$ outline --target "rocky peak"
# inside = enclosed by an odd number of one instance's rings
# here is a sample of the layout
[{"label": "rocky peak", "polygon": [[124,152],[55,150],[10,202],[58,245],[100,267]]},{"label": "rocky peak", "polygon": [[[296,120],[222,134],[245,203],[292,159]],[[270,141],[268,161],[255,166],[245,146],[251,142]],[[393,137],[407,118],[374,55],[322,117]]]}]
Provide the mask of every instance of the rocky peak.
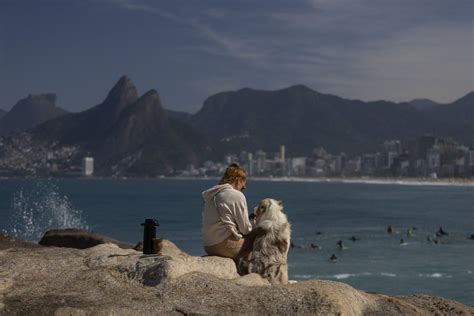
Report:
[{"label": "rocky peak", "polygon": [[100,106],[104,111],[109,112],[113,122],[120,114],[120,112],[128,106],[134,103],[138,98],[138,92],[136,87],[130,78],[126,76],[122,76],[119,80],[110,91],[105,100]]},{"label": "rocky peak", "polygon": [[151,102],[161,107],[161,103],[159,93],[154,89],[152,89],[148,91],[141,97],[140,96],[140,101],[142,101],[142,103],[145,99],[147,102]]},{"label": "rocky peak", "polygon": [[453,103],[457,104],[461,103],[465,104],[469,104],[469,105],[474,107],[474,91],[471,91],[464,96],[458,99]]},{"label": "rocky peak", "polygon": [[417,109],[424,109],[429,107],[438,105],[439,104],[429,99],[424,98],[420,98],[418,99],[414,99],[408,102],[408,103],[412,105]]},{"label": "rocky peak", "polygon": [[287,88],[281,89],[284,90],[299,92],[303,92],[308,91],[315,92],[315,91],[306,86],[302,84],[296,84],[298,85],[293,85]]},{"label": "rocky peak", "polygon": [[128,102],[126,103],[131,103],[137,100],[138,96],[137,89],[132,80],[126,76],[122,76],[114,86],[109,93],[106,100],[111,99],[115,101],[123,100]]},{"label": "rocky peak", "polygon": [[16,109],[14,108],[35,107],[55,107],[56,99],[57,99],[56,94],[52,93],[43,93],[45,94],[40,94],[36,95],[30,94],[25,98],[17,102],[11,110],[12,111]]},{"label": "rocky peak", "polygon": [[51,119],[67,113],[65,110],[56,106],[56,95],[53,93],[45,93],[47,94],[31,95],[31,94],[17,102],[8,113],[3,116],[0,123],[0,134],[6,135],[30,128]]},{"label": "rocky peak", "polygon": [[57,98],[55,93],[46,93],[42,94],[36,95],[29,94],[27,98],[26,99],[31,102],[44,102],[55,103]]},{"label": "rocky peak", "polygon": [[127,121],[133,118],[134,121],[138,121],[139,125],[145,126],[150,125],[150,127],[154,125],[163,125],[167,120],[167,116],[165,111],[162,106],[159,94],[156,90],[152,89],[147,92],[142,96],[132,105],[125,111],[123,112],[123,116],[128,117]]}]

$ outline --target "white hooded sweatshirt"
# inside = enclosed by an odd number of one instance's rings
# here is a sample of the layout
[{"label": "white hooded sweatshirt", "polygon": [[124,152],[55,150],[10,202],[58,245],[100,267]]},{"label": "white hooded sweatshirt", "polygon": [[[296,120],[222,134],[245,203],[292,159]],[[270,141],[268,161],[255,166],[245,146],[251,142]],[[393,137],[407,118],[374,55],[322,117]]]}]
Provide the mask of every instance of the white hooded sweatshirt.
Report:
[{"label": "white hooded sweatshirt", "polygon": [[202,215],[203,221],[203,240],[204,246],[210,246],[215,245],[227,239],[232,236],[237,240],[248,234],[253,229],[248,217],[248,212],[246,199],[243,193],[235,189],[229,184],[223,184],[217,185],[203,192],[202,195],[204,202],[204,207]]}]

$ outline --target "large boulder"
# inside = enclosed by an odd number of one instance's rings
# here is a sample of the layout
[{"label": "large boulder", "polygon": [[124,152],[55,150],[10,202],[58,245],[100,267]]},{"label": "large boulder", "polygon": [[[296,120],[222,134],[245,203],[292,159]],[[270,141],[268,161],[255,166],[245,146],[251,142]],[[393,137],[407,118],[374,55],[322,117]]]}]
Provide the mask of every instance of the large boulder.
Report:
[{"label": "large boulder", "polygon": [[88,267],[93,268],[100,268],[115,269],[124,274],[131,280],[137,281],[146,286],[154,286],[167,281],[173,281],[186,274],[196,272],[207,273],[223,279],[234,279],[239,278],[235,264],[232,259],[212,256],[198,257],[194,256],[190,256],[183,252],[176,253],[177,247],[172,243],[166,240],[167,247],[163,247],[162,253],[154,255],[144,255],[134,250],[120,248],[114,244],[104,244],[96,246],[85,251],[86,258],[85,262]]},{"label": "large boulder", "polygon": [[100,244],[111,243],[118,245],[120,248],[129,249],[134,248],[134,245],[129,244],[118,241],[103,235],[74,228],[69,228],[65,229],[54,229],[47,231],[39,242],[40,245],[45,246],[66,247],[71,248],[84,249],[88,248],[93,247]]}]

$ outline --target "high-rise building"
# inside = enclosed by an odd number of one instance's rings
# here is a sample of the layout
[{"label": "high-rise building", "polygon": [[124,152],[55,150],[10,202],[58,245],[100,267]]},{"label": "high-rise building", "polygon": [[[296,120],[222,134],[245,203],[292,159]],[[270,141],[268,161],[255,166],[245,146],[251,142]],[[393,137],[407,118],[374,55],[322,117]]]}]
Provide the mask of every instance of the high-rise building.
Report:
[{"label": "high-rise building", "polygon": [[402,146],[400,141],[398,140],[388,140],[390,141],[385,141],[383,145],[385,153],[386,152],[393,152],[399,155],[402,153]]},{"label": "high-rise building", "polygon": [[281,145],[280,148],[280,158],[281,162],[285,162],[285,145]]},{"label": "high-rise building", "polygon": [[94,159],[91,157],[84,157],[83,160],[83,166],[82,170],[83,172],[83,176],[92,176],[94,172]]},{"label": "high-rise building", "polygon": [[285,145],[281,145],[280,148],[280,153],[281,171],[281,176],[285,176],[287,175],[286,168],[286,158]]},{"label": "high-rise building", "polygon": [[257,173],[261,173],[265,172],[267,168],[266,163],[266,154],[264,151],[260,150],[258,150],[255,155],[256,156],[257,170],[254,171]]},{"label": "high-rise building", "polygon": [[429,168],[432,169],[436,169],[440,167],[441,154],[439,149],[436,146],[428,150],[427,157],[427,163]]},{"label": "high-rise building", "polygon": [[289,176],[305,176],[306,174],[306,162],[307,158],[305,157],[296,157],[292,158],[288,158],[287,161],[287,172]]},{"label": "high-rise building", "polygon": [[378,168],[379,163],[379,159],[380,153],[375,153],[377,154],[366,154],[362,156],[361,164],[361,168],[364,173],[370,174],[374,173],[377,168]]},{"label": "high-rise building", "polygon": [[253,155],[252,153],[248,153],[247,162],[248,160],[248,166],[247,171],[250,177],[251,176],[254,174],[254,164]]}]

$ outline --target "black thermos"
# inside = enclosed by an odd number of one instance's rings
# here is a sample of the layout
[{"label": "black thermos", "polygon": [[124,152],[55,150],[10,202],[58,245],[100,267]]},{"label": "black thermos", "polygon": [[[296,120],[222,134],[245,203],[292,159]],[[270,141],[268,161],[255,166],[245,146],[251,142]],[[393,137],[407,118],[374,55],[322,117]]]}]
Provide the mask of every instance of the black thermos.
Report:
[{"label": "black thermos", "polygon": [[156,226],[160,226],[158,220],[154,219],[146,219],[144,223],[140,224],[145,227],[144,228],[143,247],[143,254],[152,254],[154,253],[153,244],[153,239],[156,238]]}]

